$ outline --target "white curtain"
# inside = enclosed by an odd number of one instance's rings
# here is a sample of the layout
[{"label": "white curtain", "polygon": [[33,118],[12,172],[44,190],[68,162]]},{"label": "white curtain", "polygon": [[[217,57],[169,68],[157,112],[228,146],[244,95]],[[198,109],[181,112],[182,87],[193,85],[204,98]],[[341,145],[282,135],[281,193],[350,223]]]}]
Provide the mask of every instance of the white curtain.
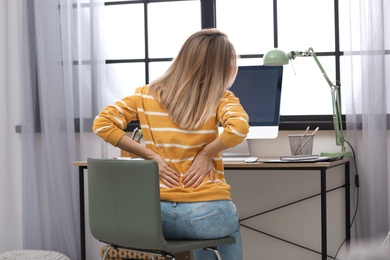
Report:
[{"label": "white curtain", "polygon": [[98,0],[0,0],[0,84],[1,89],[0,102],[3,115],[1,131],[0,213],[0,251],[23,249],[43,249],[61,252],[73,259],[80,259],[80,236],[78,170],[72,163],[93,156],[106,157],[106,147],[100,141],[94,144],[91,129],[92,120],[102,106],[102,93],[105,77],[105,64],[102,50],[100,17],[103,4]]},{"label": "white curtain", "polygon": [[20,40],[18,29],[20,25],[20,1],[4,0],[0,0],[0,111],[2,111],[2,120],[0,130],[0,223],[1,230],[0,235],[0,252],[5,250],[18,249],[22,248],[22,218],[20,211],[22,205],[21,170],[21,147],[20,134],[15,133],[15,125],[20,124],[21,118],[20,102],[18,102],[20,93],[18,86],[20,86],[20,78],[18,74],[20,63],[20,56],[17,44]]},{"label": "white curtain", "polygon": [[344,78],[343,86],[346,109],[347,131],[346,137],[355,148],[357,166],[360,182],[359,208],[356,227],[358,237],[364,240],[384,240],[390,228],[390,185],[388,128],[387,115],[390,111],[390,82],[389,78],[390,64],[389,52],[385,56],[385,49],[390,50],[390,22],[388,13],[390,12],[390,0],[349,0],[345,14],[351,16],[343,18],[348,21],[347,31],[349,50],[345,52],[346,56],[346,67],[350,68]]}]

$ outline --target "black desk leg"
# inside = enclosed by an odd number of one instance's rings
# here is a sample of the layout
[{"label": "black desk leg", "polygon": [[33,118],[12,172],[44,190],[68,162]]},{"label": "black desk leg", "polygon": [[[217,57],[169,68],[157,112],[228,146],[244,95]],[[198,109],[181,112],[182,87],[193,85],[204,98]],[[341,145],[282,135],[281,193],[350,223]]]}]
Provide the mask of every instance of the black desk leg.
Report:
[{"label": "black desk leg", "polygon": [[327,260],[327,200],[326,195],[327,197],[326,190],[326,171],[325,169],[321,169],[321,242],[322,248],[321,253],[322,251],[322,260]]},{"label": "black desk leg", "polygon": [[81,256],[81,260],[85,260],[86,259],[85,240],[85,216],[84,187],[84,169],[86,169],[86,167],[79,166],[79,183],[80,211],[80,228]]},{"label": "black desk leg", "polygon": [[346,220],[345,218],[346,232],[346,248],[347,252],[348,252],[350,244],[351,235],[350,228],[350,216],[351,212],[350,211],[350,164],[348,161],[345,165],[345,210]]}]

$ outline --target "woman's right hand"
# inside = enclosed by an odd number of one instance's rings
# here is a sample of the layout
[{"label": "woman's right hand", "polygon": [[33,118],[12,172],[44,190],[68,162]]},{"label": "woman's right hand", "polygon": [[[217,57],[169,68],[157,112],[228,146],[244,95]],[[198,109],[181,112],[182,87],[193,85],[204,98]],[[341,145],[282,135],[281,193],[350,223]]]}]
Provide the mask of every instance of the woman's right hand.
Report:
[{"label": "woman's right hand", "polygon": [[171,168],[168,165],[165,161],[160,155],[156,154],[154,154],[152,158],[153,160],[157,161],[159,168],[159,175],[161,180],[164,184],[170,188],[177,187],[181,186],[180,185],[180,175],[175,171]]}]

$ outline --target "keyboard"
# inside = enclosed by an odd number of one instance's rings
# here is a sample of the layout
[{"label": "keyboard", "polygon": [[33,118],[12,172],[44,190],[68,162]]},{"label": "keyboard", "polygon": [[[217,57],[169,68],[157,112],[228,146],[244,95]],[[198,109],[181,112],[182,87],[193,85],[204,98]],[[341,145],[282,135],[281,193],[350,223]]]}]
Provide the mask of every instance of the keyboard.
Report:
[{"label": "keyboard", "polygon": [[222,157],[222,161],[227,162],[244,162],[245,158],[248,158],[246,157]]}]

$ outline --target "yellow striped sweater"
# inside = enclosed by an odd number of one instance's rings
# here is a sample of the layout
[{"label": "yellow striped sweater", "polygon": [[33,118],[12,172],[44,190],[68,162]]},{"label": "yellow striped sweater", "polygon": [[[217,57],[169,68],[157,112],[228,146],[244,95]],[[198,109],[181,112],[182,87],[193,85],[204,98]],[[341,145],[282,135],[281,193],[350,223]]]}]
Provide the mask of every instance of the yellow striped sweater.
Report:
[{"label": "yellow striped sweater", "polygon": [[[233,147],[242,142],[249,130],[248,116],[233,93],[227,90],[217,107],[216,114],[202,126],[194,130],[181,129],[170,119],[160,103],[148,93],[148,85],[136,89],[134,94],[106,107],[94,120],[93,131],[107,142],[115,146],[125,134],[124,130],[130,121],[139,120],[145,141],[146,147],[161,155],[170,167],[181,174],[185,174],[189,169],[194,158],[203,147],[218,137],[218,124],[222,124],[224,130],[219,136],[221,142],[228,146]],[[168,188],[160,181],[160,188],[161,200],[179,202],[195,202],[215,200],[230,200],[230,185],[226,184],[221,154],[217,154],[213,159],[215,164],[214,171],[215,182],[211,182],[207,176],[197,188],[188,188],[180,187]]]}]

